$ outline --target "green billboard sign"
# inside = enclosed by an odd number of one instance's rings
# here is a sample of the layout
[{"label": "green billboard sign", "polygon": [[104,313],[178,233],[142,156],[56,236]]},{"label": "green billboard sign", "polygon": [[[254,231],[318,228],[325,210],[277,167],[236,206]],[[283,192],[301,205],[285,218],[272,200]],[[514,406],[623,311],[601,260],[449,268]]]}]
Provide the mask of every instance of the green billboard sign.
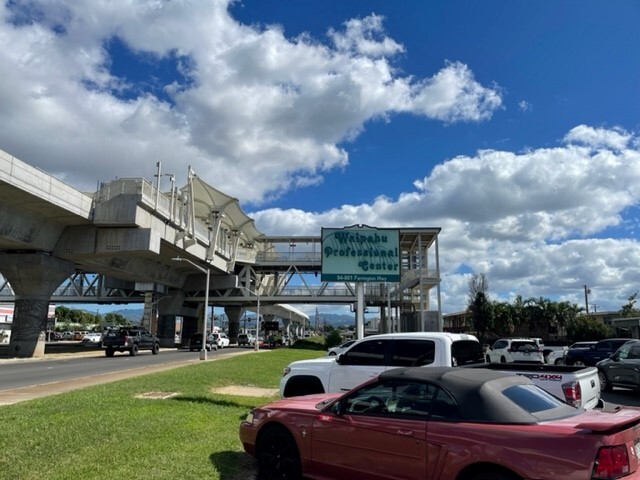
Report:
[{"label": "green billboard sign", "polygon": [[381,229],[364,226],[338,228],[322,228],[322,258],[321,281],[369,282],[400,282],[400,264],[399,229]]}]

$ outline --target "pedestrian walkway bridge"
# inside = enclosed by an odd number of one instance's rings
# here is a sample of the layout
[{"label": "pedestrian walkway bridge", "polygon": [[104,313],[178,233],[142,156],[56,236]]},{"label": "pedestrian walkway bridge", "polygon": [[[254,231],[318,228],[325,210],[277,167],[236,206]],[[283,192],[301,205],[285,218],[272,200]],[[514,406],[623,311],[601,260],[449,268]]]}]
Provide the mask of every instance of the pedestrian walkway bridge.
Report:
[{"label": "pedestrian walkway bridge", "polygon": [[[287,309],[286,305],[317,304],[351,305],[356,302],[355,284],[322,281],[321,237],[306,235],[269,236],[258,230],[250,217],[242,211],[238,201],[207,184],[189,168],[187,185],[177,189],[174,176],[162,173],[159,163],[155,183],[143,178],[121,178],[100,184],[95,193],[82,192],[0,150],[0,302],[50,294],[50,301],[56,303],[144,303],[148,316],[161,315],[167,299],[179,291],[187,305],[202,304],[206,299],[211,306],[255,309],[260,301],[262,311],[304,322],[308,319],[298,308]],[[401,281],[397,283],[366,283],[365,288],[365,305],[385,308],[387,318],[418,312],[422,328],[427,320],[441,325],[438,248],[438,228],[400,228]],[[171,185],[163,191],[160,181],[168,175]],[[57,272],[55,278],[43,277],[42,270]],[[205,292],[205,272],[211,277],[209,291]]]}]

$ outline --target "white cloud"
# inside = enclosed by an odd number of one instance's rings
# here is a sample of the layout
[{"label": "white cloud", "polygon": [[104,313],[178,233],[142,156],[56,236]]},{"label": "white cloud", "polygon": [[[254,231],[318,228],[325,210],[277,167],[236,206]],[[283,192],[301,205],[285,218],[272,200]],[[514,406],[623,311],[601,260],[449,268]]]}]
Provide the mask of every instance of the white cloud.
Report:
[{"label": "white cloud", "polygon": [[[606,149],[600,141],[598,151],[572,144],[517,153],[501,151],[479,151],[475,157],[460,156],[440,164],[425,178],[415,182],[415,190],[402,194],[396,199],[380,197],[371,204],[351,205],[316,214],[271,209],[253,214],[259,228],[280,234],[316,234],[322,226],[343,226],[361,223],[383,227],[441,227],[440,247],[444,312],[464,310],[469,274],[458,272],[460,264],[487,275],[494,299],[512,300],[515,295],[555,298],[583,304],[581,289],[585,283],[597,283],[590,300],[604,308],[619,309],[640,284],[640,245],[636,239],[588,238],[621,225],[623,212],[640,204],[640,149]],[[609,131],[599,130],[600,138],[616,138],[619,129]],[[624,145],[634,145],[638,142],[630,134]]]},{"label": "white cloud", "polygon": [[[228,1],[138,2],[98,0],[93,2],[31,1],[28,12],[40,11],[25,23],[16,4],[0,6],[0,61],[4,67],[0,83],[0,147],[81,188],[94,189],[97,179],[107,181],[117,176],[150,176],[159,160],[165,170],[183,180],[189,163],[199,176],[245,202],[257,204],[292,188],[321,182],[327,172],[347,166],[350,156],[339,144],[357,136],[367,122],[396,113],[407,113],[448,122],[485,120],[502,104],[499,90],[478,84],[466,64],[448,63],[430,78],[417,79],[397,73],[392,58],[405,51],[402,45],[385,34],[382,17],[374,15],[346,21],[343,29],[329,29],[326,45],[306,34],[294,39],[286,38],[280,26],[257,27],[238,24],[227,12]],[[171,102],[150,94],[125,100],[120,94],[141,87],[131,78],[115,77],[109,69],[116,59],[109,56],[108,44],[115,36],[150,62],[175,58],[193,82],[163,86]],[[155,77],[139,80],[146,86],[163,80]]]},{"label": "white cloud", "polygon": [[629,133],[619,128],[606,129],[604,128],[596,128],[585,125],[579,125],[574,128],[565,136],[564,140],[568,143],[576,143],[581,144],[595,148],[608,148],[618,150],[622,150],[626,148],[632,137]]}]

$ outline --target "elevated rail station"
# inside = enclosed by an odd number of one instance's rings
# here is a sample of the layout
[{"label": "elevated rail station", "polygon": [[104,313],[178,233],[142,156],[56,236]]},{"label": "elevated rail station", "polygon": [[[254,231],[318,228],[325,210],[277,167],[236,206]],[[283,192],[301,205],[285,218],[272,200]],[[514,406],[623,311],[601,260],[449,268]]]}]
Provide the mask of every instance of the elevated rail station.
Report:
[{"label": "elevated rail station", "polygon": [[[287,328],[303,325],[309,320],[300,307],[304,304],[354,305],[358,299],[355,282],[322,282],[322,236],[268,236],[258,230],[253,220],[242,211],[238,201],[202,181],[189,167],[187,184],[181,188],[176,187],[173,175],[162,173],[159,163],[155,183],[142,178],[121,178],[101,184],[94,194],[83,193],[0,150],[0,276],[0,303],[14,302],[16,307],[10,347],[16,357],[38,355],[49,303],[144,304],[144,322],[168,344],[175,340],[176,317],[182,319],[182,326],[193,331],[204,328],[205,307],[222,307],[229,318],[229,337],[237,337],[241,317],[245,310],[258,311],[267,320],[279,317]],[[442,330],[438,241],[439,228],[399,228],[400,282],[365,283],[364,300],[367,307],[380,307],[380,331]],[[161,190],[161,179],[170,176],[169,190]]]}]

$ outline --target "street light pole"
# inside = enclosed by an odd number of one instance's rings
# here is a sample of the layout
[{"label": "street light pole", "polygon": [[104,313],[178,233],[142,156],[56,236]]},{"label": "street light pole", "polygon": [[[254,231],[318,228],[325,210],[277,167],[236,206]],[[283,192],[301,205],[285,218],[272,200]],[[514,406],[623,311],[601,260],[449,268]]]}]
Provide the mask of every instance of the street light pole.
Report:
[{"label": "street light pole", "polygon": [[177,256],[179,257],[172,258],[172,260],[177,261],[186,261],[206,275],[205,301],[203,311],[203,329],[202,348],[200,356],[200,360],[207,360],[207,317],[208,302],[210,283],[210,268],[205,268],[200,266],[188,259],[184,258]]}]

